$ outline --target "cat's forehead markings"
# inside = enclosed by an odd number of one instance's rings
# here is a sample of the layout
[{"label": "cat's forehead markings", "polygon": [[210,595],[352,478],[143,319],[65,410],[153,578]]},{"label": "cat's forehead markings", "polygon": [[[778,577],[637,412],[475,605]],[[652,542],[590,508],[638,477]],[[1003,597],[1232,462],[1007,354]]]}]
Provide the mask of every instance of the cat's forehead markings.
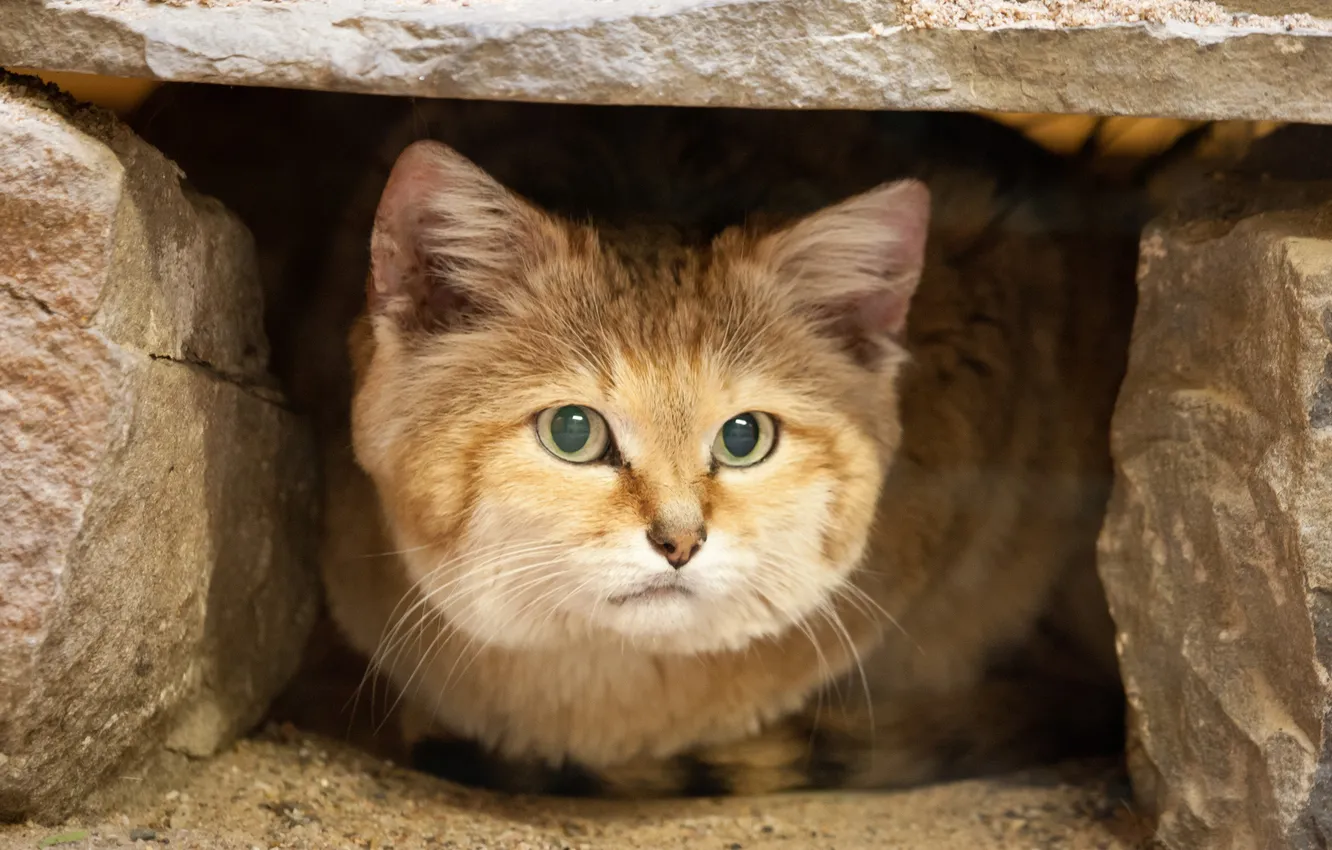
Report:
[{"label": "cat's forehead markings", "polygon": [[713,435],[703,433],[711,423],[705,422],[710,407],[692,392],[673,392],[664,386],[658,389],[636,394],[633,399],[621,398],[622,405],[613,422],[622,454],[631,464],[646,462],[653,464],[665,463],[682,472],[707,465]]}]

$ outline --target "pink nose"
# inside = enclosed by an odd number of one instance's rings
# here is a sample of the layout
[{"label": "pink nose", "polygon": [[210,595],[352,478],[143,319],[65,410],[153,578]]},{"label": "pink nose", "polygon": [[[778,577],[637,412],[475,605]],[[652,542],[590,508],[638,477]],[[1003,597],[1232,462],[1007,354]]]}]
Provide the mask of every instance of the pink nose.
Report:
[{"label": "pink nose", "polygon": [[655,549],[676,569],[683,567],[699,550],[706,539],[706,529],[702,526],[692,529],[667,529],[655,523],[647,530],[647,537]]}]

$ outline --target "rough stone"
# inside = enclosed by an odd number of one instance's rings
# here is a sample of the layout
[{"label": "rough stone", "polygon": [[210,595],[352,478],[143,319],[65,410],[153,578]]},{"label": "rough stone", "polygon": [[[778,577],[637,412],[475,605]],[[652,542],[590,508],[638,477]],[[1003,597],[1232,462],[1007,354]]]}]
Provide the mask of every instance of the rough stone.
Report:
[{"label": "rough stone", "polygon": [[1138,309],[1128,370],[1112,427],[1118,480],[1101,540],[1102,572],[1119,633],[1119,652],[1131,709],[1130,766],[1138,800],[1156,814],[1164,847],[1224,849],[1326,848],[1332,839],[1332,420],[1332,184],[1289,184],[1227,181],[1187,199],[1145,231],[1141,244]]},{"label": "rough stone", "polygon": [[0,384],[0,818],[58,816],[108,773],[165,742],[191,754],[209,753],[254,723],[294,668],[315,609],[313,452],[306,431],[265,377],[267,353],[255,251],[246,229],[217,203],[189,192],[173,164],[102,112],[80,108],[33,81],[0,75]]},{"label": "rough stone", "polygon": [[1009,0],[397,0],[370,4],[359,0],[212,0],[205,2],[142,0],[8,0],[0,5],[0,64],[173,80],[324,89],[419,96],[604,103],[1083,113],[1332,122],[1332,23],[1325,2],[1262,0],[1101,0],[1095,3],[1016,2]]}]

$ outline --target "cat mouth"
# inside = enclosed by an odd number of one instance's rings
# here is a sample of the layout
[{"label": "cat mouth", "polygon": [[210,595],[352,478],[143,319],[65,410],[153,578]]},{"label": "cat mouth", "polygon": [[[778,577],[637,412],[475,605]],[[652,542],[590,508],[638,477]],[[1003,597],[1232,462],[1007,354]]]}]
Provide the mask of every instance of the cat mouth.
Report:
[{"label": "cat mouth", "polygon": [[631,603],[686,598],[693,596],[692,592],[673,577],[648,583],[638,590],[610,597],[609,602],[613,605],[619,606]]}]

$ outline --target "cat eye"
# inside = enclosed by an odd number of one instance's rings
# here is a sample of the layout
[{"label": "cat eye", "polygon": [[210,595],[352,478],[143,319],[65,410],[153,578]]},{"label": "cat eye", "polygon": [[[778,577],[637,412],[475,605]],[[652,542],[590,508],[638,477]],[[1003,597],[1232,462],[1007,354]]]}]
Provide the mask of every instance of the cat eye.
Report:
[{"label": "cat eye", "polygon": [[566,405],[540,411],[536,423],[537,434],[541,443],[550,453],[563,460],[574,463],[587,463],[598,460],[604,456],[611,440],[609,430],[602,416],[590,408],[579,405]]},{"label": "cat eye", "polygon": [[776,434],[776,423],[770,415],[759,412],[747,412],[731,418],[724,423],[715,438],[712,450],[713,456],[724,465],[734,467],[745,467],[754,465],[764,459],[773,450]]}]

